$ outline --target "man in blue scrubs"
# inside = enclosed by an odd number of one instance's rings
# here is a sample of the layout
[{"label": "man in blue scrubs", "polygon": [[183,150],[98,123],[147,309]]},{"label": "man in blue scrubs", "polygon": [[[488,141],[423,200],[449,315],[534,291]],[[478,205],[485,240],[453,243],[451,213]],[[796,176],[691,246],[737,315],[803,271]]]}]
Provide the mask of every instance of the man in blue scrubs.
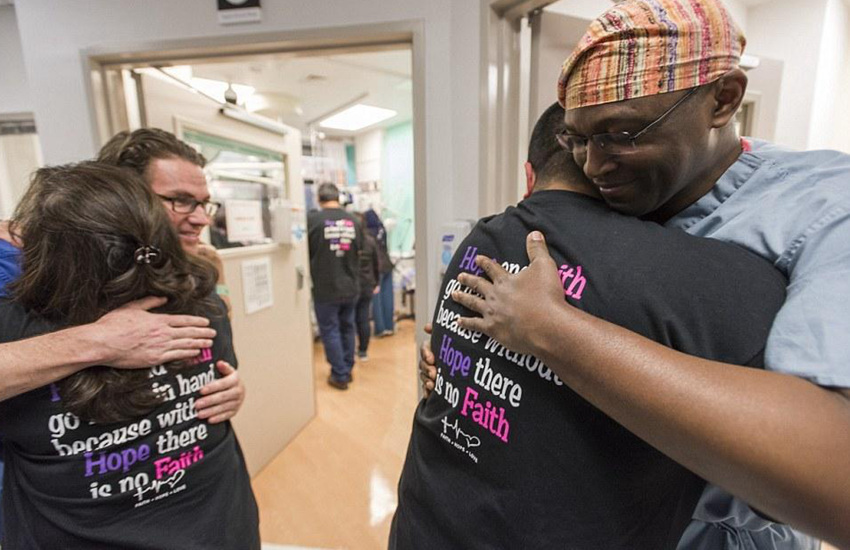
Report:
[{"label": "man in blue scrubs", "polygon": [[850,156],[831,151],[793,152],[762,141],[740,139],[732,123],[746,91],[747,77],[736,65],[745,41],[718,0],[624,0],[594,21],[563,68],[558,95],[566,110],[566,132],[558,137],[613,209],[695,234],[736,243],[769,260],[789,278],[787,299],[775,321],[766,347],[766,372],[748,370],[680,354],[569,307],[558,294],[557,272],[540,234],[529,235],[530,268],[511,276],[487,258],[479,262],[492,282],[467,275],[461,283],[474,287],[483,297],[465,294],[458,299],[484,317],[462,321],[464,328],[483,331],[511,349],[539,357],[575,391],[644,440],[714,484],[706,490],[679,549],[816,549],[819,542],[791,529],[790,525],[846,548],[850,542],[850,362]]}]

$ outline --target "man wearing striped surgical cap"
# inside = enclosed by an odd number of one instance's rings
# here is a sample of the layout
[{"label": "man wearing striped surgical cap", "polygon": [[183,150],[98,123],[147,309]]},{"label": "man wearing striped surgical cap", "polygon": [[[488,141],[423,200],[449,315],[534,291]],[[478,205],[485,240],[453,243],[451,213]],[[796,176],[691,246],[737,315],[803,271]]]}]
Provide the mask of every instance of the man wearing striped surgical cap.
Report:
[{"label": "man wearing striped surgical cap", "polygon": [[738,64],[747,41],[720,0],[624,0],[597,18],[565,62],[558,83],[558,99],[565,108],[565,129],[556,136],[612,209],[696,235],[735,243],[770,261],[788,280],[786,299],[772,326],[764,356],[765,370],[747,369],[677,353],[602,320],[592,320],[559,298],[557,274],[544,242],[533,232],[528,239],[529,268],[514,276],[500,272],[497,265],[485,270],[493,284],[472,276],[464,282],[484,297],[468,306],[482,314],[481,318],[459,321],[466,328],[482,331],[509,347],[512,342],[541,359],[573,389],[631,431],[711,483],[693,514],[695,518],[678,547],[683,550],[747,549],[796,550],[819,548],[818,541],[799,532],[820,537],[844,549],[850,546],[850,368],[850,156],[834,151],[795,151],[738,135],[733,119],[744,98],[749,80]]},{"label": "man wearing striped surgical cap", "polygon": [[558,86],[558,101],[568,110],[689,89],[713,82],[738,66],[746,41],[741,31],[720,3],[680,0],[671,2],[625,2],[607,12],[593,22],[575,50],[564,63]]},{"label": "man wearing striped surgical cap", "polygon": [[567,131],[558,138],[583,166],[587,175],[597,184],[609,206],[627,213],[661,219],[671,216],[704,194],[742,151],[732,121],[746,90],[747,80],[738,63],[746,42],[742,33],[719,1],[648,0],[621,2],[595,20],[563,66],[558,85],[558,100],[567,110]]}]

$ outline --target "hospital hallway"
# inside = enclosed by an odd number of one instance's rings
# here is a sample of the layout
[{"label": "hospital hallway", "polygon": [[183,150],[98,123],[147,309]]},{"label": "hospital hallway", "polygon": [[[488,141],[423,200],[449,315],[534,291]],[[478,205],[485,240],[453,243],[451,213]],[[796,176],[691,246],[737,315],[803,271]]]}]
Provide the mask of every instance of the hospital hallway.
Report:
[{"label": "hospital hallway", "polygon": [[314,368],[317,414],[274,460],[254,478],[253,485],[260,510],[260,527],[264,548],[316,548],[373,549],[386,548],[391,521],[396,505],[396,489],[408,442],[417,396],[416,355],[413,320],[405,320],[396,324],[396,335],[370,340],[369,361],[356,363],[353,373],[354,380],[347,391],[338,391],[326,383],[329,370],[320,341],[314,344]]}]

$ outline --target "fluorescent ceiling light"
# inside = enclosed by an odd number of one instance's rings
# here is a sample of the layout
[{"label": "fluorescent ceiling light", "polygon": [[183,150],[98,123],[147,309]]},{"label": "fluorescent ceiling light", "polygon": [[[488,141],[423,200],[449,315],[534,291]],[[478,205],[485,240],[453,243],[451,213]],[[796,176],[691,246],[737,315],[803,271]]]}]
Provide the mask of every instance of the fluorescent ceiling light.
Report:
[{"label": "fluorescent ceiling light", "polygon": [[324,119],[319,122],[320,126],[325,128],[350,131],[356,131],[378,123],[398,115],[396,111],[362,104],[357,104],[338,113]]}]

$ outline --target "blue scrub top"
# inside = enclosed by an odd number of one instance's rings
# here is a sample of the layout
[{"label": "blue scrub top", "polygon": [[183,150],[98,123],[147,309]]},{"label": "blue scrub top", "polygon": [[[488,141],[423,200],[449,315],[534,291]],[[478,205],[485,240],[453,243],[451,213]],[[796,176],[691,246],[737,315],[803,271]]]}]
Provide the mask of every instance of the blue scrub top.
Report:
[{"label": "blue scrub top", "polygon": [[20,250],[7,241],[0,239],[0,296],[6,296],[6,286],[20,276]]},{"label": "blue scrub top", "polygon": [[[850,237],[850,156],[834,151],[791,151],[760,140],[744,140],[744,152],[706,195],[667,222],[667,226],[682,229],[694,235],[736,243],[769,260],[788,277],[787,298],[772,327],[765,351],[765,369],[805,378],[822,386],[850,388],[850,318]],[[694,518],[679,546],[679,550],[726,549],[791,550],[816,549],[820,547],[817,541],[784,525],[774,524],[754,513],[748,506],[717,487],[709,485],[695,511]]]}]

